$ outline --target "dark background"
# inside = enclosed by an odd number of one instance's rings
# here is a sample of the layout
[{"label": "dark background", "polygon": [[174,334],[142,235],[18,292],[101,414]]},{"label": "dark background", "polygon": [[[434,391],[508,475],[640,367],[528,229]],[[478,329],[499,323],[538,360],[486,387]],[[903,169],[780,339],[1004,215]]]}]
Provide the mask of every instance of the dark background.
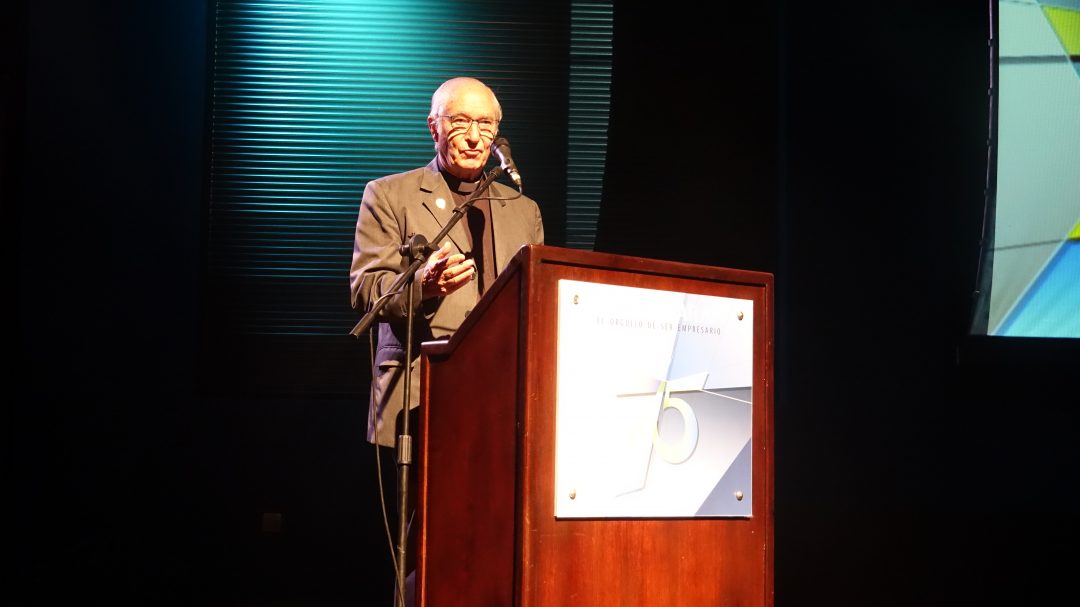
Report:
[{"label": "dark background", "polygon": [[[667,2],[664,10],[617,6],[610,153],[596,250],[773,272],[776,276],[776,600],[779,605],[939,605],[1009,598],[1028,604],[1069,589],[1080,499],[1077,488],[1076,346],[1047,340],[989,341],[966,338],[981,230],[988,116],[987,2],[847,5],[778,2],[709,10]],[[218,394],[205,390],[202,294],[210,16],[204,3],[126,1],[102,6],[16,4],[6,25],[5,79],[18,94],[4,98],[3,208],[14,247],[18,331],[8,411],[10,597],[33,603],[72,593],[85,602],[228,604],[309,603],[386,604],[392,572],[378,516],[373,450],[363,439],[367,405],[358,398]],[[263,531],[262,513],[282,513],[281,532]]]}]

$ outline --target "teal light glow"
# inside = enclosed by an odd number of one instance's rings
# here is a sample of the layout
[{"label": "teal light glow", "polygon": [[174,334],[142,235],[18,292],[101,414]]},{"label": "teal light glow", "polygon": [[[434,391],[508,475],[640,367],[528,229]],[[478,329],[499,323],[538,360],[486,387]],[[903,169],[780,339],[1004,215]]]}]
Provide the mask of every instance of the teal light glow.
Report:
[{"label": "teal light glow", "polygon": [[355,219],[363,189],[368,180],[427,164],[434,152],[425,121],[432,91],[449,76],[475,75],[494,87],[509,117],[503,131],[513,142],[519,165],[527,163],[531,195],[539,200],[546,216],[559,219],[548,238],[559,245],[565,223],[565,245],[586,248],[593,246],[603,174],[611,76],[612,2],[496,2],[311,0],[256,2],[219,1],[215,9],[208,263],[212,279],[244,320],[235,330],[253,334],[343,335],[356,321],[347,304],[347,278]]}]

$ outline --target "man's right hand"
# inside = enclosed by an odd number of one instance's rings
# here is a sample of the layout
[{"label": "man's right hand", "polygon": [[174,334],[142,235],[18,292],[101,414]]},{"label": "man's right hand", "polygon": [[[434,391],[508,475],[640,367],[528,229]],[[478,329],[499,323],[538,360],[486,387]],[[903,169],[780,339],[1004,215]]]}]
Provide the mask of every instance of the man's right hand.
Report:
[{"label": "man's right hand", "polygon": [[462,253],[451,253],[451,246],[449,242],[444,242],[442,246],[430,256],[423,271],[422,280],[422,295],[423,299],[446,296],[456,291],[476,277],[476,270],[474,260],[466,258]]}]

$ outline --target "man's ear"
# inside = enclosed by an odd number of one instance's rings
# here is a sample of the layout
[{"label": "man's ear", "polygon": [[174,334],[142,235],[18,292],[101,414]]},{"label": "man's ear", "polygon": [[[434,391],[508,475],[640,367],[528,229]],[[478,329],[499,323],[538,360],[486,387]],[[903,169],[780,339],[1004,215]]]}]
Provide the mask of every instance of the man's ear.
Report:
[{"label": "man's ear", "polygon": [[438,141],[437,118],[429,117],[427,120],[429,131],[434,141],[437,145]]}]

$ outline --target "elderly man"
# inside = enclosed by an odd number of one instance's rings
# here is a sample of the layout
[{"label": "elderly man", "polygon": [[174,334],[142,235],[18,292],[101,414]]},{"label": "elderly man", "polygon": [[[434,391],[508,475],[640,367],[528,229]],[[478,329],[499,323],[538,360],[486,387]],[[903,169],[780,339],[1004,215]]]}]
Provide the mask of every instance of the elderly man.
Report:
[{"label": "elderly man", "polygon": [[[425,167],[373,180],[365,188],[357,222],[350,276],[352,307],[362,312],[384,294],[410,261],[402,257],[398,249],[413,233],[433,238],[452,217],[452,209],[463,202],[481,181],[502,116],[501,106],[492,90],[474,78],[454,78],[443,83],[434,93],[427,121],[437,154]],[[534,201],[501,184],[494,182],[484,195],[492,200],[479,200],[442,242],[413,280],[415,313],[410,408],[419,405],[419,342],[449,337],[461,324],[480,297],[522,245],[543,243],[544,235],[540,210]],[[380,311],[369,414],[368,439],[380,445],[393,446],[403,405],[406,326],[406,293],[399,293]]]},{"label": "elderly man", "polygon": [[[391,299],[380,312],[368,422],[368,440],[382,446],[394,446],[404,408],[404,385],[407,294],[387,292],[411,261],[402,257],[400,247],[414,234],[435,237],[452,218],[453,212],[480,184],[502,116],[501,107],[493,91],[477,79],[456,77],[443,83],[434,93],[427,121],[436,152],[435,158],[424,167],[370,181],[365,188],[356,227],[350,277],[352,307],[362,312],[384,295]],[[419,343],[452,335],[521,245],[544,243],[543,223],[537,203],[508,187],[494,182],[444,240],[415,275],[412,285],[414,306],[413,353],[409,409],[419,405]],[[414,600],[411,574],[404,587],[404,604],[412,605]],[[410,525],[410,545],[415,542]],[[409,562],[415,550],[408,550]]]}]

